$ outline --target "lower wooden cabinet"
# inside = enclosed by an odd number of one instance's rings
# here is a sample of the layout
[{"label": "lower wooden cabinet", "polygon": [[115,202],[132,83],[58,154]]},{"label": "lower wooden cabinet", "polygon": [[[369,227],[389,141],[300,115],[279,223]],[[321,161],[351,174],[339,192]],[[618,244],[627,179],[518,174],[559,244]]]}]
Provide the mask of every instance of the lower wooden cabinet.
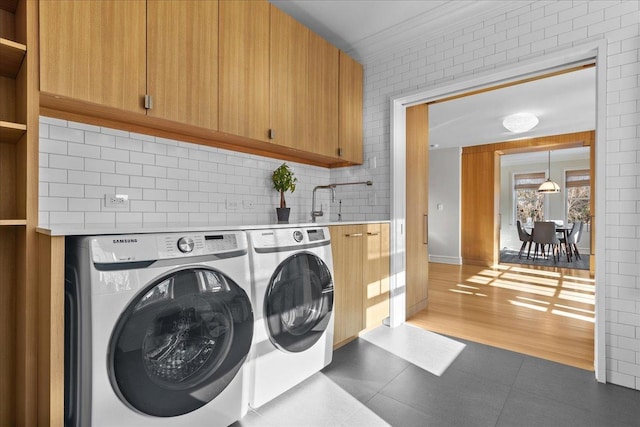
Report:
[{"label": "lower wooden cabinet", "polygon": [[389,224],[374,223],[338,226],[330,226],[334,273],[334,314],[335,318],[334,333],[334,347],[338,347],[357,337],[362,330],[380,325],[389,314]]}]

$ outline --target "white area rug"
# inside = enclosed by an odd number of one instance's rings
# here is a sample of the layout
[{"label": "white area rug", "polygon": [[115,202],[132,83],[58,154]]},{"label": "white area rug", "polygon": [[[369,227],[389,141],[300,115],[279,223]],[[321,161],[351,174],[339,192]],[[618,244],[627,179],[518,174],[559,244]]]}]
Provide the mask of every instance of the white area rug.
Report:
[{"label": "white area rug", "polygon": [[457,357],[464,348],[465,344],[432,332],[407,324],[403,324],[394,328],[382,325],[360,336],[363,339],[397,356],[402,358],[427,371],[439,376],[444,372]]}]

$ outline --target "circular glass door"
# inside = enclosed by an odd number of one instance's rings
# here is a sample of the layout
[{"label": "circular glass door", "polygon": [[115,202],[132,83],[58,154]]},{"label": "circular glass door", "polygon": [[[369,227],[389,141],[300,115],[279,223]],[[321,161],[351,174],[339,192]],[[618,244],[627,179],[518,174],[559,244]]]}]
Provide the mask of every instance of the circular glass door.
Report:
[{"label": "circular glass door", "polygon": [[153,282],[131,303],[118,320],[110,341],[108,363],[110,380],[119,397],[129,406],[142,413],[154,416],[167,417],[181,415],[195,410],[209,402],[222,392],[241,368],[249,352],[253,333],[253,314],[250,301],[244,290],[228,277],[216,270],[205,268],[189,268],[172,272]]},{"label": "circular glass door", "polygon": [[301,352],[313,346],[320,338],[329,324],[333,307],[333,284],[331,274],[326,264],[314,254],[303,252],[289,257],[280,264],[271,278],[265,298],[264,307],[265,319],[268,329],[271,342],[279,348],[291,352]]}]

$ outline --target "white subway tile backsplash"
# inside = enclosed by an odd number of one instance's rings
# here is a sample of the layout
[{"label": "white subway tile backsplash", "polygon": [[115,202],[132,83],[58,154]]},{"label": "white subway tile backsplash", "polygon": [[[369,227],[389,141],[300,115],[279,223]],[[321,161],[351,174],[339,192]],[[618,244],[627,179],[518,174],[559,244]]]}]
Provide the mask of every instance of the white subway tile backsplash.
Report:
[{"label": "white subway tile backsplash", "polygon": [[99,212],[100,210],[101,199],[88,199],[72,198],[68,198],[68,210],[71,211],[94,212]]},{"label": "white subway tile backsplash", "polygon": [[66,141],[71,142],[84,143],[84,131],[77,129],[72,129],[67,127],[63,127],[51,125],[49,127],[49,138],[52,139]]},{"label": "white subway tile backsplash", "polygon": [[127,187],[130,185],[130,176],[128,175],[117,174],[105,173],[100,173],[100,185],[112,186]]},{"label": "white subway tile backsplash", "polygon": [[67,170],[61,169],[54,169],[43,167],[39,168],[40,179],[41,179],[47,182],[66,183],[67,181]]},{"label": "white subway tile backsplash", "polygon": [[167,168],[163,167],[156,166],[144,164],[143,167],[143,176],[147,177],[151,177],[166,178],[167,176]]},{"label": "white subway tile backsplash", "polygon": [[129,162],[130,156],[128,151],[119,150],[105,147],[100,150],[100,155],[101,159],[105,160],[109,160],[123,162]]},{"label": "white subway tile backsplash", "polygon": [[115,137],[112,135],[107,135],[99,133],[99,128],[97,128],[96,132],[87,132],[85,135],[85,144],[96,145],[104,147],[108,147],[115,148]]},{"label": "white subway tile backsplash", "polygon": [[115,171],[115,162],[106,160],[102,160],[89,158],[85,158],[85,169],[89,171],[101,172],[114,173]]},{"label": "white subway tile backsplash", "polygon": [[51,182],[53,183],[49,183],[49,195],[52,197],[61,197],[76,198],[80,198],[84,197],[84,186],[77,184],[69,184],[55,183]]},{"label": "white subway tile backsplash", "polygon": [[115,212],[115,218],[116,224],[143,224],[143,217],[141,212]]},{"label": "white subway tile backsplash", "polygon": [[142,144],[142,150],[143,152],[156,154],[162,155],[166,155],[167,153],[167,145],[162,144],[155,141],[143,141]]},{"label": "white subway tile backsplash", "polygon": [[122,150],[141,152],[142,150],[142,140],[132,139],[122,136],[117,136],[116,139],[115,148]]},{"label": "white subway tile backsplash", "polygon": [[130,179],[130,186],[136,188],[155,188],[155,178],[149,177],[135,176],[131,176]]},{"label": "white subway tile backsplash", "polygon": [[39,142],[39,149],[41,153],[51,153],[63,155],[67,155],[67,142],[63,141],[54,140],[45,138],[41,138]]},{"label": "white subway tile backsplash", "polygon": [[133,163],[137,163],[145,165],[154,165],[155,163],[155,157],[153,154],[137,152],[131,152],[130,155],[130,162]]},{"label": "white subway tile backsplash", "polygon": [[115,167],[115,171],[117,174],[141,176],[143,169],[141,164],[130,163],[120,162],[116,162]]},{"label": "white subway tile backsplash", "polygon": [[79,184],[100,185],[100,173],[96,172],[89,172],[69,169],[68,172],[68,183]]},{"label": "white subway tile backsplash", "polygon": [[67,211],[67,198],[65,197],[59,198],[61,197],[52,197],[40,196],[39,201],[40,209],[44,211],[59,211],[63,212]]}]

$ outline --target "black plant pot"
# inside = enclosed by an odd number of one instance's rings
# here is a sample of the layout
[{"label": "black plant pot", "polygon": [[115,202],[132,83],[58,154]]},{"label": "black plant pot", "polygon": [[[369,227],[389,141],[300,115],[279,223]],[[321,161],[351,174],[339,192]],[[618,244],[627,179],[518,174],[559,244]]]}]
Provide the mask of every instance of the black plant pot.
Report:
[{"label": "black plant pot", "polygon": [[285,224],[289,223],[290,209],[291,208],[276,208],[278,223],[279,224]]}]

